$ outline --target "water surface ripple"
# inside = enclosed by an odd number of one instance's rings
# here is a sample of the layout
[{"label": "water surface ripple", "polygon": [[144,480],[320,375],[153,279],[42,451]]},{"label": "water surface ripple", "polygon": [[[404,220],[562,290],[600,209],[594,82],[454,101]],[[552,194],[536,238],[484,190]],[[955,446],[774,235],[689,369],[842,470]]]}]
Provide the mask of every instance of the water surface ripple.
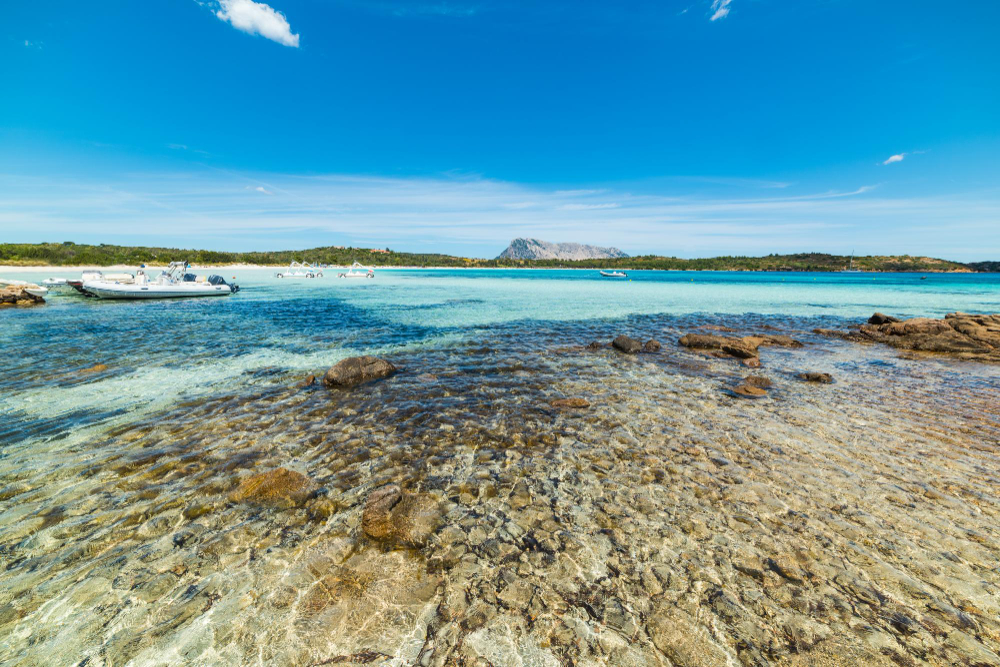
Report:
[{"label": "water surface ripple", "polygon": [[[875,310],[936,316],[949,310],[996,311],[997,283],[975,277],[836,276],[640,275],[631,283],[604,283],[581,272],[445,272],[382,273],[366,285],[278,283],[261,273],[245,276],[246,291],[224,300],[136,304],[57,299],[38,309],[0,312],[0,342],[10,353],[0,373],[0,663],[5,665],[328,664],[747,664],[997,664],[1000,647],[1000,368],[938,359],[902,359],[893,350],[824,339],[809,333],[816,327],[842,327]],[[762,373],[775,383],[767,398],[748,402],[729,392],[749,371],[730,361],[701,357],[676,346],[678,336],[706,325],[790,333],[807,344],[801,349],[764,348]],[[388,482],[436,503],[441,525],[422,548],[391,547],[369,540],[359,526],[367,494]],[[344,391],[298,386],[303,377],[359,352],[389,357],[404,370],[393,378]],[[312,492],[302,501],[274,504],[239,495],[248,477],[280,467],[305,475]],[[635,357],[583,347],[623,332],[664,342],[663,352]],[[812,386],[794,377],[799,371],[829,371],[837,383]],[[586,397],[590,408],[554,409],[551,400]]]}]

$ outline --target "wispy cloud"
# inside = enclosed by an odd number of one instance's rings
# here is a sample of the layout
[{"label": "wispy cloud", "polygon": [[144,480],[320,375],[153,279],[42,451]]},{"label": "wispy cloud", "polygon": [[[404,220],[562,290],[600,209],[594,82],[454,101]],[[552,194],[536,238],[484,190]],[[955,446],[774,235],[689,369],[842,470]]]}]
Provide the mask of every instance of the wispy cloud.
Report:
[{"label": "wispy cloud", "polygon": [[891,156],[882,162],[882,165],[887,165],[903,161],[908,153],[901,153],[899,154],[895,154]]},{"label": "wispy cloud", "polygon": [[619,208],[621,204],[615,203],[597,203],[593,204],[566,204],[558,206],[558,210],[569,211],[578,211],[595,210]]},{"label": "wispy cloud", "polygon": [[770,197],[732,197],[733,187],[720,185],[715,193],[690,194],[675,186],[654,193],[628,193],[616,187],[594,188],[600,197],[540,187],[481,178],[402,178],[346,175],[307,176],[232,173],[202,167],[185,172],[125,175],[111,179],[78,180],[0,174],[0,228],[8,230],[5,240],[84,240],[127,243],[140,224],[150,243],[177,247],[268,248],[360,243],[404,249],[423,249],[493,257],[516,235],[615,246],[632,253],[650,252],[693,256],[822,250],[842,251],[845,237],[856,245],[893,253],[928,254],[961,259],[970,233],[979,239],[976,258],[1000,253],[1000,192],[974,192],[944,196],[880,197],[872,186],[818,191],[799,187],[769,191]]},{"label": "wispy cloud", "polygon": [[218,18],[231,24],[234,28],[253,35],[258,34],[268,39],[290,47],[299,47],[299,34],[293,34],[289,23],[284,15],[267,4],[250,0],[219,0],[219,9],[215,12]]},{"label": "wispy cloud", "polygon": [[713,13],[710,18],[711,21],[715,21],[724,18],[730,14],[730,7],[732,0],[713,0],[711,7]]}]

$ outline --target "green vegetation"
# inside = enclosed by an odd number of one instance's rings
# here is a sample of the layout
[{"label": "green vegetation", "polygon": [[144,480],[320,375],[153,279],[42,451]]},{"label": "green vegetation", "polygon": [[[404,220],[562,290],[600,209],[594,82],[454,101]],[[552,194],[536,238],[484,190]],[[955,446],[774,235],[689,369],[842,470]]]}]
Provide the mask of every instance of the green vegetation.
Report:
[{"label": "green vegetation", "polygon": [[[325,247],[296,251],[250,252],[225,252],[147,247],[78,244],[68,242],[36,244],[0,244],[0,265],[98,266],[151,264],[162,265],[174,260],[186,260],[196,265],[248,264],[283,266],[293,261],[305,261],[331,265],[348,265],[355,261],[374,266],[477,267],[482,268],[603,268],[681,270],[811,271],[839,271],[848,265],[850,257],[815,253],[753,257],[734,256],[699,259],[683,259],[653,255],[618,259],[576,260],[493,260],[464,258],[440,254],[418,254],[355,248]],[[925,257],[897,256],[854,257],[854,266],[865,271],[902,271],[925,272],[956,271],[998,271],[1000,262],[983,262],[972,265]]]}]

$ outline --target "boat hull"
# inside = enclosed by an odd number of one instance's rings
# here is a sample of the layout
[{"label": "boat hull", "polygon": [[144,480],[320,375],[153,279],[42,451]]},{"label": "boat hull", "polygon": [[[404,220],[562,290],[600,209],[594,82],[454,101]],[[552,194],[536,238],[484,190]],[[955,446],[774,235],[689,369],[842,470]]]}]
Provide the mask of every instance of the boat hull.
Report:
[{"label": "boat hull", "polygon": [[192,285],[188,284],[164,286],[160,285],[124,285],[87,282],[82,285],[85,292],[103,299],[162,299],[230,296],[233,292],[230,285]]}]

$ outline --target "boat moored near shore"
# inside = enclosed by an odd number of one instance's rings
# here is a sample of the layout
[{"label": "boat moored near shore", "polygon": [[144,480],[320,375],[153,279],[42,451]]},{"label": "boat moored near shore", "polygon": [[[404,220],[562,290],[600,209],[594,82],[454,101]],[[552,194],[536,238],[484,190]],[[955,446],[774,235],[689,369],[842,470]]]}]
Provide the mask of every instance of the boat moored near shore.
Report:
[{"label": "boat moored near shore", "polygon": [[186,272],[190,265],[186,262],[172,262],[160,275],[150,280],[142,267],[132,279],[114,279],[110,276],[101,276],[97,278],[83,281],[81,288],[84,293],[105,299],[141,299],[186,298],[209,296],[228,296],[240,290],[237,285],[227,283],[221,276],[215,275],[205,278]]},{"label": "boat moored near shore", "polygon": [[375,276],[373,268],[365,266],[356,261],[355,261],[347,272],[343,272],[337,275],[340,278],[374,278]]}]

